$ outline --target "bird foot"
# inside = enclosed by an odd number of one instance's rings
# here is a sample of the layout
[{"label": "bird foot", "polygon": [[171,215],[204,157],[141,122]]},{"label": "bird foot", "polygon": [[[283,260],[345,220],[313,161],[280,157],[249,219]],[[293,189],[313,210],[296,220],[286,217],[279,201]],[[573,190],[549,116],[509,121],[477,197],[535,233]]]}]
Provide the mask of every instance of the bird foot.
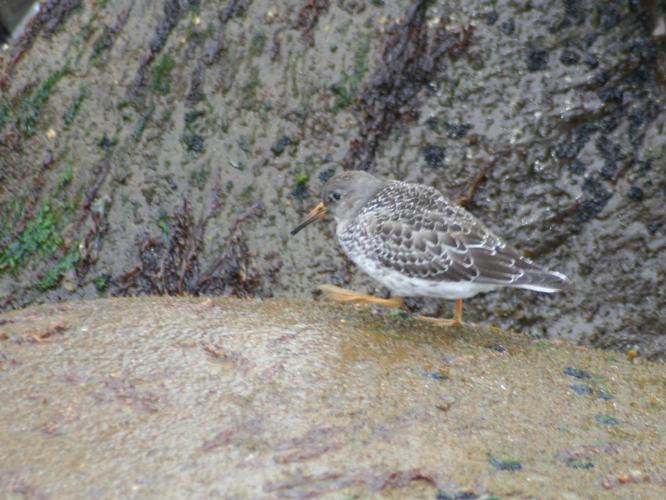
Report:
[{"label": "bird foot", "polygon": [[416,319],[426,321],[438,326],[445,326],[449,327],[462,325],[462,316],[463,304],[462,299],[456,299],[455,304],[455,313],[453,319],[444,319],[422,316],[417,316]]},{"label": "bird foot", "polygon": [[381,305],[386,307],[399,308],[404,304],[404,299],[399,297],[395,297],[388,299],[384,299],[368,295],[359,294],[350,290],[345,289],[331,285],[321,285],[317,288],[324,294],[324,298],[342,303],[350,303],[373,304]]},{"label": "bird foot", "polygon": [[425,316],[415,316],[415,319],[425,321],[430,323],[436,326],[444,326],[448,327],[455,326],[459,326],[463,324],[460,320],[454,318],[452,319],[447,319],[437,318]]}]

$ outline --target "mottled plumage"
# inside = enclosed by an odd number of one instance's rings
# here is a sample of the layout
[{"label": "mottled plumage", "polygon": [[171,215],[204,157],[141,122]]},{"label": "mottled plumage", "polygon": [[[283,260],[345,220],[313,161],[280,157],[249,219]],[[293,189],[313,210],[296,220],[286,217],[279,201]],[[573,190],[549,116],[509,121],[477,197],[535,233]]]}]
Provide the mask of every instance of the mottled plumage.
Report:
[{"label": "mottled plumage", "polygon": [[505,286],[518,287],[544,292],[553,292],[567,288],[567,278],[559,273],[543,270],[493,233],[466,210],[450,201],[436,189],[423,185],[394,181],[383,182],[364,172],[349,171],[337,175],[328,181],[322,192],[326,212],[331,212],[337,223],[336,233],[343,250],[362,270],[400,296],[423,296],[449,298],[465,298]]}]

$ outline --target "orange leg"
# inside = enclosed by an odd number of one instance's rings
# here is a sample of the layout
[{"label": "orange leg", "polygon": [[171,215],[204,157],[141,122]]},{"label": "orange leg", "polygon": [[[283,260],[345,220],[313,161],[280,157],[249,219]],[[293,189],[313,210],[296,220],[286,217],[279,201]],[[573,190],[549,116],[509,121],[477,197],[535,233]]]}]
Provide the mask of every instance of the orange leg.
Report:
[{"label": "orange leg", "polygon": [[353,303],[376,304],[388,307],[398,308],[402,307],[404,300],[399,297],[394,297],[390,299],[384,299],[368,295],[359,294],[355,292],[331,285],[322,285],[317,288],[324,293],[324,298],[342,303]]},{"label": "orange leg", "polygon": [[427,321],[438,326],[457,326],[462,324],[462,317],[463,303],[462,299],[455,299],[455,313],[453,319],[445,319],[435,318],[423,316],[418,316],[415,318],[422,320]]}]

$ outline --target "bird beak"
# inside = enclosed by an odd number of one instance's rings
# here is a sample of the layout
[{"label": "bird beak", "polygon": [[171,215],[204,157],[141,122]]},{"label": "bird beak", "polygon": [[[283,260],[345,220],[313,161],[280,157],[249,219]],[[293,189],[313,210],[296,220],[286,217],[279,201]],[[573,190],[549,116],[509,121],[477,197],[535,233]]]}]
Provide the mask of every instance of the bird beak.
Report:
[{"label": "bird beak", "polygon": [[314,221],[323,219],[325,217],[327,210],[325,205],[323,201],[322,201],[313,208],[302,222],[290,232],[292,236],[296,234]]}]

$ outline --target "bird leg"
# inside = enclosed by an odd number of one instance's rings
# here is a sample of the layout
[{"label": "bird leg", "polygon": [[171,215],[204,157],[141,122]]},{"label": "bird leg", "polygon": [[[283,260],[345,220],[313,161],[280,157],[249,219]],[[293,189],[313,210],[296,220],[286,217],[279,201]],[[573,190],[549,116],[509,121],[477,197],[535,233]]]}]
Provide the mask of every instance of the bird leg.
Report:
[{"label": "bird leg", "polygon": [[462,324],[462,317],[463,303],[462,299],[456,299],[455,304],[455,313],[453,319],[445,319],[435,318],[424,316],[417,316],[416,319],[426,321],[438,326],[457,326]]},{"label": "bird leg", "polygon": [[404,302],[404,299],[399,297],[393,297],[389,299],[384,299],[368,295],[364,295],[345,289],[331,285],[320,285],[317,289],[324,293],[324,298],[342,303],[351,303],[374,304],[395,308],[401,308]]}]

